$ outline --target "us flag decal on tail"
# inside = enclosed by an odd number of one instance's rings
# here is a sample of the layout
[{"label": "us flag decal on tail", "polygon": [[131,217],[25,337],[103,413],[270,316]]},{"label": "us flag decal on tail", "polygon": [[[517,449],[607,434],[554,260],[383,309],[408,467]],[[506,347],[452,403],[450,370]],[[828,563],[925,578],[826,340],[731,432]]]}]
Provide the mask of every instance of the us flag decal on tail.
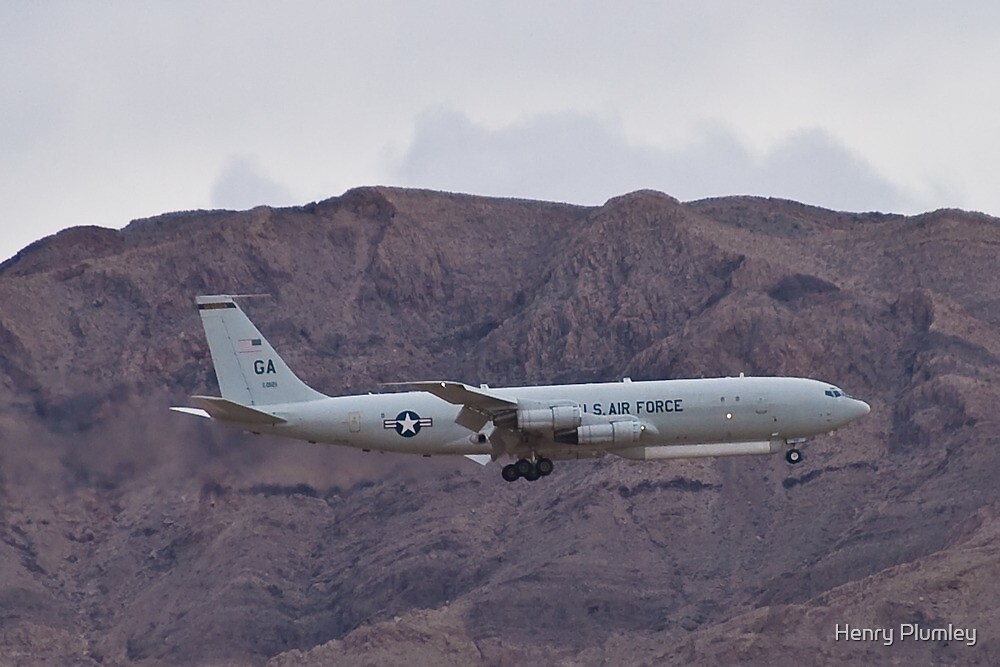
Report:
[{"label": "us flag decal on tail", "polygon": [[238,352],[242,353],[260,351],[261,349],[262,343],[260,338],[255,338],[251,339],[240,339],[238,342],[236,347]]}]

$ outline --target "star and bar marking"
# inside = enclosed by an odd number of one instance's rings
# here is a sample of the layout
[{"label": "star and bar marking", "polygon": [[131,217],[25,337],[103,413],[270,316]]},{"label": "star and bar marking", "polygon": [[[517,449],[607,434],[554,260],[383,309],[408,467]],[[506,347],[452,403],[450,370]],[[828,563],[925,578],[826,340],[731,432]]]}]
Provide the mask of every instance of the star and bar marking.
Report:
[{"label": "star and bar marking", "polygon": [[386,429],[395,429],[400,436],[409,438],[418,434],[422,428],[434,426],[432,418],[421,418],[416,412],[405,410],[398,414],[395,419],[383,419],[383,427]]}]

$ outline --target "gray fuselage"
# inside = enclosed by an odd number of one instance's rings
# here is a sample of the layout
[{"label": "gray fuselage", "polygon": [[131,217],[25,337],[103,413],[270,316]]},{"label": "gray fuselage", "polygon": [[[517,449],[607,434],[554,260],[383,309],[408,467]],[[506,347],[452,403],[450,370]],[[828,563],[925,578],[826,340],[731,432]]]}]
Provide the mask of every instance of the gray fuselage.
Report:
[{"label": "gray fuselage", "polygon": [[[643,426],[641,438],[631,446],[652,447],[706,443],[734,443],[777,439],[794,441],[834,430],[869,412],[868,405],[841,392],[830,384],[811,379],[784,377],[742,377],[691,379],[498,388],[488,388],[492,394],[520,401],[536,401],[543,405],[574,404],[582,406],[587,421],[638,420]],[[424,391],[321,398],[313,401],[261,407],[287,422],[254,430],[287,437],[375,450],[425,454],[496,454],[494,447],[477,433],[456,423],[461,408]],[[552,430],[522,433],[520,441],[506,453],[514,455],[543,454],[551,458],[580,458],[598,456],[615,449],[615,445],[571,445],[555,441]]]}]

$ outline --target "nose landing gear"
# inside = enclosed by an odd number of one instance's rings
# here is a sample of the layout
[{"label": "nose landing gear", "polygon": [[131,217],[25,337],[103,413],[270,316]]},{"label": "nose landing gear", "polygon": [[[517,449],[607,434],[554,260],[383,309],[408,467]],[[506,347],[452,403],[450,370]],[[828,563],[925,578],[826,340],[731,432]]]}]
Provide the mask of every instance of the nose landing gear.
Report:
[{"label": "nose landing gear", "polygon": [[502,470],[501,474],[504,480],[509,482],[513,482],[522,477],[529,481],[535,481],[541,477],[551,474],[554,468],[553,462],[549,459],[542,457],[535,460],[531,460],[522,458],[511,464],[505,465]]}]

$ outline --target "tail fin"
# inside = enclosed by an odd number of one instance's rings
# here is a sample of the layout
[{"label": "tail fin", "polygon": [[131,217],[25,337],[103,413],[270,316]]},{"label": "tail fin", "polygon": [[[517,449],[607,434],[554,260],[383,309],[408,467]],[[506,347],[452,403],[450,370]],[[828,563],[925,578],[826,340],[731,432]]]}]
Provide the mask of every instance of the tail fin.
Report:
[{"label": "tail fin", "polygon": [[305,384],[293,373],[236,303],[233,296],[227,295],[197,296],[196,301],[205,331],[218,381],[223,398],[245,406],[267,405],[308,401],[326,397]]}]

